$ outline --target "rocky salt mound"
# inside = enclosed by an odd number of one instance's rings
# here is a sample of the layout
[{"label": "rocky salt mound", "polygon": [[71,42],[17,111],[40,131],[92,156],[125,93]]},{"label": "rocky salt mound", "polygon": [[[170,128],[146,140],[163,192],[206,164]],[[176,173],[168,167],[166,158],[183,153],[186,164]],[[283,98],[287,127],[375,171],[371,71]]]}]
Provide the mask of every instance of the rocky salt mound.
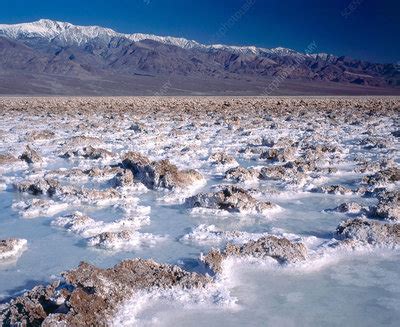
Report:
[{"label": "rocky salt mound", "polygon": [[11,259],[17,257],[25,250],[27,242],[27,240],[23,239],[15,239],[14,238],[10,239],[0,240],[0,263],[5,260]]},{"label": "rocky salt mound", "polygon": [[0,312],[0,322],[4,325],[47,326],[91,326],[108,325],[110,321],[121,303],[135,295],[136,292],[143,290],[181,288],[181,289],[202,288],[211,282],[211,278],[195,273],[188,272],[176,266],[159,264],[151,260],[134,259],[124,261],[112,268],[106,269],[101,269],[86,263],[82,263],[74,270],[68,271],[62,274],[65,282],[56,281],[52,284],[47,286],[38,286],[9,302]]},{"label": "rocky salt mound", "polygon": [[270,257],[276,259],[279,263],[283,264],[300,262],[306,260],[307,256],[307,249],[305,245],[301,243],[292,242],[287,239],[274,236],[266,236],[257,240],[249,242],[243,245],[228,244],[223,251],[213,249],[205,256],[202,259],[206,265],[210,267],[214,272],[218,273],[222,272],[223,261],[230,257],[245,257],[262,258]]},{"label": "rocky salt mound", "polygon": [[294,147],[288,147],[286,148],[279,148],[281,149],[273,148],[269,149],[262,153],[261,152],[260,159],[262,159],[267,160],[273,162],[287,162],[291,161],[295,158],[295,154],[296,150]]},{"label": "rocky salt mound", "polygon": [[353,202],[347,202],[343,203],[333,210],[339,212],[344,213],[357,214],[361,212],[363,211],[361,210],[365,210],[359,203]]},{"label": "rocky salt mound", "polygon": [[235,158],[232,156],[224,152],[214,152],[208,159],[208,161],[211,165],[217,172],[226,170],[226,169],[231,167],[235,167],[239,165]]},{"label": "rocky salt mound", "polygon": [[35,199],[24,200],[17,202],[15,202],[12,206],[13,209],[18,211],[22,217],[27,218],[45,217],[52,216],[67,209],[70,206],[66,203],[56,202],[52,200],[48,199],[44,199],[34,198]]},{"label": "rocky salt mound", "polygon": [[59,217],[52,221],[51,225],[58,228],[62,228],[72,233],[79,235],[85,239],[87,245],[113,251],[130,250],[146,246],[153,246],[164,239],[164,237],[151,234],[152,233],[143,233],[137,232],[141,227],[150,224],[150,217],[142,214],[139,207],[136,212],[131,212],[129,216],[109,222],[108,223],[100,220],[96,220],[80,212],[76,212],[72,214]]},{"label": "rocky salt mound", "polygon": [[192,186],[193,184],[203,181],[203,176],[195,170],[180,170],[168,160],[152,161],[140,153],[130,152],[125,155],[122,164],[124,168],[131,170],[135,178],[151,189],[164,188],[168,189],[185,188]]},{"label": "rocky salt mound", "polygon": [[220,165],[227,166],[236,165],[238,164],[234,157],[224,152],[216,152],[209,157],[208,161],[214,165]]},{"label": "rocky salt mound", "polygon": [[256,170],[251,168],[249,169],[239,166],[239,167],[232,168],[226,171],[224,177],[224,179],[238,183],[243,183],[250,182],[254,181],[258,179],[260,175],[260,172]]},{"label": "rocky salt mound", "polygon": [[400,191],[384,191],[378,195],[378,204],[376,208],[376,215],[379,217],[387,220],[398,221],[400,220]]},{"label": "rocky salt mound", "polygon": [[400,168],[396,167],[391,167],[386,169],[378,171],[378,172],[372,175],[365,176],[363,179],[363,182],[369,185],[376,186],[385,186],[389,183],[399,182],[400,180]]},{"label": "rocky salt mound", "polygon": [[130,187],[134,185],[135,184],[134,177],[133,173],[129,170],[124,169],[123,171],[117,173],[114,178],[113,181],[114,186],[118,188],[119,187]]},{"label": "rocky salt mound", "polygon": [[56,219],[51,223],[54,227],[64,228],[71,232],[79,234],[86,234],[87,229],[91,229],[101,224],[88,216],[80,212],[75,212],[75,213],[68,215],[63,216]]},{"label": "rocky salt mound", "polygon": [[[285,271],[313,266],[326,259],[358,254],[354,249],[398,248],[399,141],[398,136],[399,98],[216,98],[38,98],[34,99],[0,98],[0,171],[0,200],[6,211],[10,205],[25,218],[50,216],[52,229],[40,234],[41,242],[36,242],[35,232],[30,236],[41,255],[51,253],[56,268],[48,275],[64,270],[65,259],[56,258],[60,239],[70,232],[81,240],[63,252],[95,260],[93,253],[114,261],[126,258],[126,252],[139,250],[146,257],[159,255],[173,262],[185,262],[199,247],[216,246],[224,249],[211,251],[203,259],[214,272],[222,272],[225,260],[237,258],[245,264],[250,260],[263,263],[272,261],[285,266]],[[152,261],[136,259],[124,262],[111,269],[102,269],[86,264],[64,275],[66,279],[51,285],[38,287],[16,298],[0,310],[6,326],[17,321],[29,325],[109,325],[108,320],[127,298],[140,303],[137,293],[151,289],[179,288],[183,299],[187,299],[186,287],[213,287],[225,277],[217,273],[213,283],[209,277],[188,272],[174,266],[158,264]],[[18,290],[25,283],[17,269],[36,281],[33,268],[22,264],[3,272],[5,276],[0,293],[9,296],[8,289]],[[1,230],[7,235],[15,222],[45,229],[50,228],[45,220],[19,220],[12,218],[0,219]],[[182,238],[182,231],[192,226],[193,219],[179,204],[183,201],[199,219],[207,221]],[[264,200],[268,195],[283,208],[274,221],[266,221],[265,216],[280,207]],[[142,232],[144,226],[154,233],[163,233],[159,225],[168,227],[168,246],[162,247],[165,236]],[[332,240],[332,224],[345,215],[358,218],[342,222]],[[85,248],[82,244],[106,250],[101,252]],[[29,251],[30,261],[36,260],[35,251]],[[304,231],[318,231],[317,235],[303,235]],[[267,320],[261,316],[262,321],[254,319],[254,324],[261,324]],[[288,227],[290,234],[283,231],[282,226]],[[225,219],[218,219],[215,215],[225,215]],[[63,211],[62,217],[53,217]],[[365,217],[377,220],[359,219]]]},{"label": "rocky salt mound", "polygon": [[[113,187],[102,189],[97,189],[68,185],[63,185],[57,180],[44,177],[33,180],[25,180],[16,184],[15,186],[18,191],[25,193],[29,193],[33,195],[46,195],[60,201],[76,204],[89,204],[102,206],[123,201],[130,201],[129,195],[121,193],[120,190],[115,189],[114,187],[121,188],[134,185],[134,182],[130,183],[130,175],[125,172],[118,172],[112,180]],[[41,199],[46,202],[50,203],[55,201]]]},{"label": "rocky salt mound", "polygon": [[11,154],[7,153],[0,153],[0,166],[5,165],[7,165],[15,163],[18,161],[18,158],[17,158]]},{"label": "rocky salt mound", "polygon": [[340,185],[330,185],[328,186],[324,186],[318,187],[311,189],[311,192],[318,193],[322,193],[340,195],[348,195],[353,194],[353,190],[347,187]]},{"label": "rocky salt mound", "polygon": [[24,161],[29,164],[38,164],[43,162],[42,156],[34,149],[29,146],[27,146],[25,150],[21,155],[19,158],[19,159]]},{"label": "rocky salt mound", "polygon": [[26,139],[28,142],[39,141],[48,140],[53,139],[56,135],[53,131],[47,130],[39,130],[37,131],[33,131],[26,133]]},{"label": "rocky salt mound", "polygon": [[130,250],[145,247],[151,247],[156,245],[156,244],[164,239],[164,237],[151,234],[152,233],[141,233],[137,231],[133,230],[121,230],[123,231],[111,232],[104,232],[94,236],[87,239],[87,245],[92,246],[107,250],[117,251],[124,250]]},{"label": "rocky salt mound", "polygon": [[67,202],[78,204],[89,204],[102,206],[107,205],[118,202],[124,200],[125,196],[113,188],[99,189],[84,188],[68,187],[63,187],[59,196],[60,200]]},{"label": "rocky salt mound", "polygon": [[357,242],[364,244],[368,244],[377,246],[394,247],[400,247],[400,224],[395,224],[383,223],[376,221],[364,219],[355,219],[353,220],[348,220],[340,224],[336,230],[336,234],[341,240]]},{"label": "rocky salt mound", "polygon": [[64,142],[64,146],[68,148],[81,147],[88,146],[92,147],[97,146],[102,144],[102,140],[98,137],[93,136],[81,135],[77,135],[71,137]]},{"label": "rocky salt mound", "polygon": [[68,159],[76,157],[81,157],[87,159],[94,160],[105,159],[109,159],[113,157],[114,155],[113,153],[105,149],[99,148],[95,148],[91,146],[87,146],[77,150],[68,151],[61,156],[62,158],[66,158]]},{"label": "rocky salt mound", "polygon": [[29,180],[25,180],[17,184],[16,187],[19,192],[24,192],[29,193],[33,195],[45,195],[52,196],[56,194],[61,188],[61,185],[57,180],[44,178],[43,179]]},{"label": "rocky salt mound", "polygon": [[201,208],[222,210],[234,213],[259,213],[263,214],[277,207],[273,203],[258,201],[243,189],[235,186],[226,186],[220,191],[213,193],[201,193],[186,199],[185,204],[192,208]]},{"label": "rocky salt mound", "polygon": [[245,243],[251,240],[256,240],[268,234],[264,233],[251,233],[240,231],[235,230],[231,231],[227,231],[220,229],[213,225],[208,226],[203,224],[195,228],[188,234],[184,235],[180,240],[183,242],[194,242],[202,244],[218,244],[224,242],[231,242],[236,244]]}]

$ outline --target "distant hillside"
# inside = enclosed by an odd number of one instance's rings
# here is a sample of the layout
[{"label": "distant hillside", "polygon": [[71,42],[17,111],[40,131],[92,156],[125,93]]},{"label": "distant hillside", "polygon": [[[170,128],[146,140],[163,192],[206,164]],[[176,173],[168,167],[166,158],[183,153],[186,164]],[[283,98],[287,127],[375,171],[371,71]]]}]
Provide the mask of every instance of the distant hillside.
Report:
[{"label": "distant hillside", "polygon": [[[115,95],[221,94],[263,95],[286,94],[400,94],[400,71],[395,65],[374,63],[326,54],[302,53],[283,48],[270,49],[251,47],[238,47],[222,45],[205,45],[187,39],[140,34],[121,34],[110,29],[94,26],[85,27],[48,20],[41,20],[36,22],[12,25],[0,25],[0,94]],[[317,50],[315,45],[311,50]]]}]

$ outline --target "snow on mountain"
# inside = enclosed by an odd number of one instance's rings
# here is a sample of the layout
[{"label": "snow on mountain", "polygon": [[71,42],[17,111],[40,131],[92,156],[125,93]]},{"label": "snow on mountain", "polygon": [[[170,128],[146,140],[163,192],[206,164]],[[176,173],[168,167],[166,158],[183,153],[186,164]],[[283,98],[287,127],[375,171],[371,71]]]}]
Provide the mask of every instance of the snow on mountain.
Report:
[{"label": "snow on mountain", "polygon": [[221,50],[231,51],[235,53],[248,55],[249,54],[257,55],[262,51],[267,49],[258,48],[254,46],[229,46],[221,44],[213,44],[215,45],[206,46],[210,49]]},{"label": "snow on mountain", "polygon": [[17,40],[30,40],[40,38],[49,41],[57,41],[63,45],[81,45],[93,39],[103,39],[104,41],[108,41],[112,38],[117,36],[120,34],[110,29],[96,26],[76,26],[69,23],[55,21],[44,19],[35,22],[10,25],[5,25],[7,24],[0,25],[0,35],[2,35]]},{"label": "snow on mountain", "polygon": [[148,34],[137,33],[128,35],[125,34],[124,36],[135,42],[145,40],[145,39],[152,40],[162,43],[173,45],[183,48],[187,49],[199,47],[199,48],[204,46],[203,45],[197,42],[192,40],[188,40],[184,38],[180,38],[167,36],[165,37]]},{"label": "snow on mountain", "polygon": [[97,26],[78,26],[68,23],[43,19],[35,22],[10,25],[4,24],[0,24],[0,35],[17,40],[40,38],[50,41],[57,41],[64,45],[75,45],[79,46],[84,44],[91,40],[95,39],[99,41],[109,42],[113,37],[122,37],[136,42],[148,39],[185,48],[201,47],[202,45],[194,41],[182,38],[168,37],[163,37],[154,35],[137,33],[133,34],[127,34],[119,33],[111,29]]},{"label": "snow on mountain", "polygon": [[38,39],[38,38],[50,42],[54,42],[63,46],[81,46],[93,40],[107,44],[114,38],[119,37],[125,38],[134,42],[146,40],[153,40],[165,44],[177,46],[186,49],[193,49],[195,48],[209,50],[224,50],[239,54],[252,55],[259,55],[265,53],[287,55],[300,54],[292,49],[281,48],[269,49],[252,46],[229,46],[220,44],[210,45],[205,45],[192,40],[181,38],[138,33],[130,34],[119,33],[111,29],[97,26],[78,26],[66,22],[62,22],[44,19],[35,22],[16,24],[0,24],[0,36],[4,36],[16,40],[28,41]]},{"label": "snow on mountain", "polygon": [[38,21],[30,23],[15,24],[11,25],[5,24],[0,24],[0,35],[2,35],[13,39],[28,38],[33,38],[38,37],[51,39],[73,26],[72,24],[59,22],[48,20],[43,19]]}]

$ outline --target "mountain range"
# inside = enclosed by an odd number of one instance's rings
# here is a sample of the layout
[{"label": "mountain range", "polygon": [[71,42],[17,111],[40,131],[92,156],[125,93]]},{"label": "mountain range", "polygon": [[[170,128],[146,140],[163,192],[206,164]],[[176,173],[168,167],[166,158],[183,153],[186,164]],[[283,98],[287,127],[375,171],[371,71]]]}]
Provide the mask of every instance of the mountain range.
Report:
[{"label": "mountain range", "polygon": [[[0,24],[0,94],[23,95],[161,95],[206,94],[215,95],[230,94],[253,95],[346,94],[400,94],[400,68],[393,64],[372,63],[343,56],[338,56],[310,51],[303,53],[281,47],[272,49],[249,46],[206,45],[182,38],[167,37],[145,34],[122,34],[110,29],[97,26],[78,26],[68,23],[43,19],[35,22],[10,25]],[[318,45],[313,43],[312,51],[318,49]]]}]

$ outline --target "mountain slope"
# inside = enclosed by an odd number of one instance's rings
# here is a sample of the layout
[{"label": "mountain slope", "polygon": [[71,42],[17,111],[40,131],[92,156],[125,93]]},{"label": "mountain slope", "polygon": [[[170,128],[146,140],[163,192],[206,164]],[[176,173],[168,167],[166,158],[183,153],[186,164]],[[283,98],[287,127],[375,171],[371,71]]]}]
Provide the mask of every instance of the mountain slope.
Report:
[{"label": "mountain slope", "polygon": [[[152,94],[167,81],[175,84],[162,92],[169,94],[194,93],[230,93],[256,94],[295,93],[302,92],[310,94],[338,93],[367,94],[399,94],[400,74],[394,65],[373,63],[325,54],[302,54],[293,50],[283,48],[269,49],[253,47],[241,47],[221,45],[203,45],[197,42],[181,38],[165,37],[143,34],[122,34],[109,29],[96,26],[77,26],[67,23],[48,20],[41,20],[36,22],[12,25],[0,25],[0,69],[3,76],[0,80],[0,93],[30,94],[41,81],[48,87],[41,93],[48,94],[74,94],[78,89],[70,85],[79,85],[78,91],[83,94],[115,94]],[[1,85],[6,80],[6,76],[12,76],[14,87]],[[27,86],[22,88],[19,79],[25,79]],[[35,87],[30,88],[28,83],[35,83]]]}]

